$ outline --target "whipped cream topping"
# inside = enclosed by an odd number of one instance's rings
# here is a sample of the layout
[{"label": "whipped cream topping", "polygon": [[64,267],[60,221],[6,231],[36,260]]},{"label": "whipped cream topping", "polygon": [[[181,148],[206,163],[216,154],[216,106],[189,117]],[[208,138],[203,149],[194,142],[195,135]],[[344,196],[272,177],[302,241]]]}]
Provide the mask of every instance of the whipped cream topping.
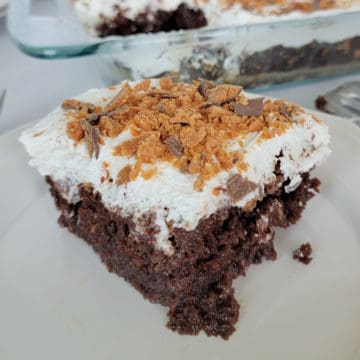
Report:
[{"label": "whipped cream topping", "polygon": [[[280,168],[285,178],[291,180],[286,191],[293,191],[301,182],[300,174],[310,170],[324,161],[330,155],[328,127],[311,115],[304,113],[292,116],[292,125],[283,133],[265,140],[260,132],[250,133],[240,141],[229,141],[228,148],[240,150],[244,153],[244,160],[248,165],[247,169],[240,172],[236,167],[219,173],[204,184],[202,191],[194,191],[196,176],[185,173],[163,161],[158,161],[156,174],[147,180],[140,176],[130,182],[121,185],[101,180],[108,171],[111,178],[116,179],[118,172],[127,165],[134,165],[136,159],[126,156],[114,156],[113,150],[116,145],[132,138],[130,131],[125,130],[115,138],[104,137],[98,158],[90,157],[85,142],[76,143],[67,136],[67,120],[63,110],[59,107],[32,128],[24,132],[20,139],[31,157],[30,165],[38,169],[42,176],[48,175],[68,189],[68,201],[77,201],[78,185],[82,183],[91,183],[95,191],[100,192],[103,203],[110,209],[118,212],[123,216],[132,216],[136,225],[140,224],[142,215],[150,212],[155,214],[155,221],[159,231],[156,238],[158,248],[169,254],[173,251],[169,240],[170,232],[168,224],[189,230],[194,229],[202,218],[206,218],[221,208],[229,206],[245,207],[250,201],[261,199],[264,195],[264,186],[275,181],[274,168],[280,159]],[[229,179],[239,173],[245,179],[257,185],[256,189],[234,202],[225,191],[214,195],[213,188],[226,188]],[[78,100],[104,106],[119,92],[123,84],[111,88],[91,90],[77,97]],[[153,86],[158,83],[153,79]],[[104,161],[109,165],[104,168]]]}]

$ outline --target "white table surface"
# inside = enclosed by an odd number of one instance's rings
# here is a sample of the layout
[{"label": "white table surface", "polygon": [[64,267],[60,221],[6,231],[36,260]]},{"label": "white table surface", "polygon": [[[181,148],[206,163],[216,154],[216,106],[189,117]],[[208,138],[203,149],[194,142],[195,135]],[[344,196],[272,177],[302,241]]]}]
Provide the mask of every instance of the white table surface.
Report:
[{"label": "white table surface", "polygon": [[[3,110],[0,116],[0,134],[5,133],[15,127],[40,118],[44,116],[60,103],[63,99],[71,97],[90,88],[104,86],[92,56],[74,59],[60,60],[42,60],[29,57],[21,53],[12,41],[6,30],[6,23],[5,18],[0,18],[0,88],[7,88],[7,94]],[[262,94],[279,98],[283,98],[297,103],[308,108],[314,108],[314,101],[317,96],[349,80],[360,80],[360,74],[342,77],[294,86],[290,86],[267,90],[261,90]]]}]

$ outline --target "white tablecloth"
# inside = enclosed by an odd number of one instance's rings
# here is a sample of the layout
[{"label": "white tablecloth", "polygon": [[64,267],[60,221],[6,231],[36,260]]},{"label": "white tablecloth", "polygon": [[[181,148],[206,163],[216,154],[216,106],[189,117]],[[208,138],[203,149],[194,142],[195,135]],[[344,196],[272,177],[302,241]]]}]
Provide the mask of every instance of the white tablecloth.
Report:
[{"label": "white tablecloth", "polygon": [[[0,88],[7,88],[7,94],[3,110],[0,116],[0,134],[18,126],[34,120],[39,119],[48,113],[64,99],[73,96],[90,88],[99,87],[104,85],[98,72],[93,57],[84,57],[75,59],[57,60],[42,60],[29,57],[21,53],[12,41],[6,30],[6,23],[5,18],[0,18]],[[279,98],[284,98],[290,101],[294,101],[307,108],[314,108],[314,101],[317,96],[346,81],[356,79],[360,80],[360,74],[320,81],[294,86],[289,86],[268,90],[261,90],[262,94]]]}]

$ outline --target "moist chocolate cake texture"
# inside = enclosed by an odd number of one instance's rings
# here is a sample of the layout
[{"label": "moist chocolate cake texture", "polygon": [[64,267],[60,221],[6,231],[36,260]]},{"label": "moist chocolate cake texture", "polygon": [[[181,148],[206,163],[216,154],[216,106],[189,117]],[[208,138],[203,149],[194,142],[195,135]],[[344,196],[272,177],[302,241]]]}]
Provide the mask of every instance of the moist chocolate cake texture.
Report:
[{"label": "moist chocolate cake texture", "polygon": [[170,11],[158,10],[150,17],[145,13],[140,13],[133,19],[128,18],[120,11],[114,11],[115,16],[110,19],[105,19],[100,23],[98,24],[96,29],[101,38],[111,35],[127,35],[139,33],[151,33],[163,31],[169,31],[174,30],[199,28],[207,25],[206,19],[202,11],[198,9],[193,9],[183,3],[174,10]]},{"label": "moist chocolate cake texture", "polygon": [[21,139],[32,158],[30,162],[45,176],[60,213],[59,223],[91,245],[109,270],[122,277],[142,293],[146,299],[169,307],[167,327],[182,334],[197,334],[201,331],[227,339],[233,332],[238,319],[240,306],[234,295],[233,279],[246,274],[249,265],[276,259],[274,244],[275,227],[287,227],[298,220],[308,200],[318,191],[319,180],[310,178],[310,171],[325,160],[329,153],[327,128],[321,121],[294,104],[259,97],[251,98],[239,86],[214,84],[203,79],[190,84],[174,83],[168,78],[131,83],[125,82],[116,87],[92,90],[78,98],[64,101],[61,106],[37,125],[23,134]]},{"label": "moist chocolate cake texture", "polygon": [[[241,275],[245,277],[247,268],[252,264],[258,264],[265,260],[275,260],[277,255],[274,245],[275,227],[287,227],[298,220],[307,202],[318,191],[320,182],[316,178],[310,179],[308,174],[304,174],[302,182],[296,190],[290,193],[283,191],[286,184],[268,196],[252,210],[246,211],[233,207],[221,209],[207,219],[202,219],[196,229],[189,231],[178,228],[173,229],[171,240],[175,253],[170,257],[155,248],[153,236],[156,231],[156,225],[152,223],[150,213],[147,219],[147,233],[139,236],[136,232],[133,220],[110,211],[102,203],[100,194],[94,192],[92,188],[85,185],[79,185],[79,201],[70,204],[64,197],[51,177],[46,178],[60,214],[59,224],[86,241],[100,257],[109,270],[122,277],[140,291],[147,300],[169,307],[167,327],[182,334],[197,335],[202,329],[209,335],[220,336],[226,340],[235,330],[235,325],[238,320],[240,306],[234,295],[233,280]],[[306,264],[310,262],[309,258],[296,256],[300,261]]]}]

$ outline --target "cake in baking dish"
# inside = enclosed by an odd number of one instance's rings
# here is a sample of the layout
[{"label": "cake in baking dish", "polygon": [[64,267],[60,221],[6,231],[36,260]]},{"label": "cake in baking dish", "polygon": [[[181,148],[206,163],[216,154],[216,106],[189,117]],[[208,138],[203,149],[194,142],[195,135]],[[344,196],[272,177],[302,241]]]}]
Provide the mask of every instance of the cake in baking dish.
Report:
[{"label": "cake in baking dish", "polygon": [[185,29],[192,29],[207,26],[224,26],[290,19],[302,18],[314,13],[342,10],[360,6],[360,0],[165,0],[72,0],[77,15],[89,31],[94,35],[100,36],[119,35],[128,35],[138,33],[149,33]]}]

